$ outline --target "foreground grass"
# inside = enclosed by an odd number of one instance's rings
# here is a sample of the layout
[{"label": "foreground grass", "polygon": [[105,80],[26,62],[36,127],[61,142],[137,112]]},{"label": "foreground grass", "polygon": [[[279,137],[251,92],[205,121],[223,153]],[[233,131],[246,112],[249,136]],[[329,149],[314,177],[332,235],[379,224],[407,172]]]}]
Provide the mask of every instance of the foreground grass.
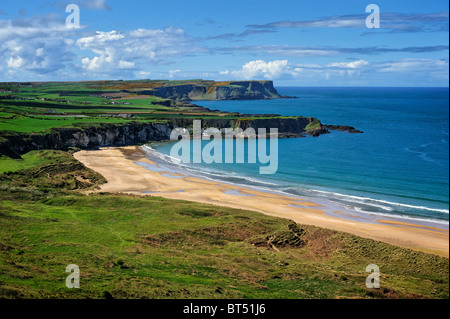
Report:
[{"label": "foreground grass", "polygon": [[[82,195],[72,190],[92,188],[104,181],[95,173],[78,165],[69,153],[57,152],[52,157],[59,158],[58,165],[50,162],[29,164],[28,169],[0,175],[0,297],[7,298],[355,298],[448,298],[448,259],[405,249],[340,232],[304,225],[296,225],[292,221],[271,217],[254,212],[154,197],[140,197],[117,194]],[[81,289],[65,288],[65,267],[70,264],[78,264],[81,272]],[[381,271],[381,289],[367,289],[365,267],[370,264],[377,264]],[[48,154],[41,154],[43,158],[49,159]]]}]

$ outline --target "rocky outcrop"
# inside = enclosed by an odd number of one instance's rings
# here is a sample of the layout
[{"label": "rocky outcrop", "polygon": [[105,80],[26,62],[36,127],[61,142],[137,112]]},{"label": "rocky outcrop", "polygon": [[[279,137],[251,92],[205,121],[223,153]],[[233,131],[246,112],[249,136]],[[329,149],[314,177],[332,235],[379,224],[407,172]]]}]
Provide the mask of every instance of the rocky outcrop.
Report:
[{"label": "rocky outcrop", "polygon": [[65,128],[53,129],[53,133],[43,134],[25,134],[3,135],[0,141],[0,155],[5,155],[16,158],[23,154],[32,150],[50,149],[59,150],[67,150],[71,147],[86,149],[98,147],[115,146],[134,145],[151,141],[155,141],[166,140],[170,138],[170,133],[174,127],[172,123],[163,123],[159,124],[155,123],[136,123],[134,122],[126,125],[117,125],[107,124],[89,127],[84,129],[78,128]]},{"label": "rocky outcrop", "polygon": [[180,101],[213,100],[250,100],[261,99],[288,98],[278,94],[277,90],[273,87],[273,81],[230,81],[228,82],[194,83],[193,84],[175,85],[165,85],[160,87],[156,87],[148,90],[142,90],[134,92],[135,93],[147,95],[153,95],[162,98]]},{"label": "rocky outcrop", "polygon": [[[240,127],[244,131],[249,128],[254,128],[256,132],[260,128],[265,128],[269,134],[270,128],[277,128],[278,132],[281,137],[290,137],[294,136],[297,137],[302,136],[302,134],[313,136],[317,136],[329,133],[329,132],[317,119],[310,117],[290,117],[261,118],[256,117],[252,118],[245,118],[223,119],[222,118],[206,119],[202,119],[202,128],[208,128],[213,127],[219,129]],[[187,119],[180,118],[172,120],[177,127],[192,128],[192,119]],[[313,123],[318,123],[316,126],[310,129],[309,126]]]},{"label": "rocky outcrop", "polygon": [[324,125],[325,128],[329,130],[333,130],[344,131],[350,133],[363,133],[363,131],[358,130],[351,126],[335,125]]},{"label": "rocky outcrop", "polygon": [[243,100],[266,99],[281,98],[281,97],[276,90],[273,85],[272,81],[246,81],[242,82],[232,82],[228,85],[221,86],[221,85],[216,86],[214,90],[210,93],[215,100]]},{"label": "rocky outcrop", "polygon": [[[143,123],[133,122],[124,125],[102,124],[85,128],[63,128],[53,129],[51,133],[43,134],[17,134],[4,135],[0,137],[0,155],[5,155],[16,158],[23,154],[32,150],[50,149],[59,150],[66,150],[72,147],[84,149],[99,147],[134,145],[154,141],[170,140],[170,133],[176,127],[191,128],[193,123],[191,119],[179,118],[170,120],[166,123]],[[308,125],[319,122],[316,118],[300,117],[291,118],[255,118],[245,119],[241,118],[229,119],[223,119],[219,118],[202,120],[203,128],[214,127],[219,129],[240,127],[244,130],[251,127],[255,129],[265,128],[269,134],[270,128],[277,128],[281,137],[302,136],[302,134],[316,136],[329,132],[320,124],[310,131]]]},{"label": "rocky outcrop", "polygon": [[254,128],[256,130],[259,128],[277,128],[279,133],[301,133],[309,135],[316,136],[328,133],[328,131],[319,123],[318,127],[311,130],[308,129],[308,126],[318,120],[314,118],[310,117],[294,117],[292,118],[273,118],[261,119],[257,118],[247,119],[240,119],[236,120],[236,126],[241,128],[244,130],[250,127]]}]

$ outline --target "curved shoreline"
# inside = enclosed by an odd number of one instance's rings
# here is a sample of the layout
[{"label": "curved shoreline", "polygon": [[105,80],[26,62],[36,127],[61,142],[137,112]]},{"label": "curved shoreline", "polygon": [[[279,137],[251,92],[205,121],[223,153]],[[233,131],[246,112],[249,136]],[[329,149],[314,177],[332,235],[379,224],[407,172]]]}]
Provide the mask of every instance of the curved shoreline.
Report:
[{"label": "curved shoreline", "polygon": [[312,200],[304,200],[298,197],[260,191],[244,187],[188,176],[172,171],[166,167],[160,167],[146,157],[146,153],[136,146],[118,148],[107,148],[91,151],[82,151],[75,153],[74,157],[85,165],[101,174],[107,179],[108,183],[103,185],[99,191],[104,192],[116,192],[136,194],[147,196],[157,196],[174,199],[193,201],[216,205],[250,210],[278,217],[291,219],[300,224],[308,224],[337,230],[403,247],[449,257],[449,235],[448,230],[432,227],[411,221],[405,222],[394,220],[386,220],[384,215],[372,223],[358,221],[358,218],[342,218],[339,211],[327,213],[319,202]]},{"label": "curved shoreline", "polygon": [[[315,194],[311,195],[306,195],[291,193],[282,188],[278,188],[279,184],[269,182],[269,180],[257,179],[247,176],[235,176],[233,172],[233,179],[242,179],[241,183],[230,180],[226,177],[220,178],[221,172],[214,169],[205,171],[205,166],[199,166],[194,170],[192,166],[179,165],[171,162],[172,158],[168,155],[153,148],[154,142],[149,145],[144,145],[139,148],[146,154],[146,157],[157,164],[180,173],[184,175],[192,176],[220,183],[232,185],[267,193],[273,193],[286,196],[314,202],[320,204],[327,215],[345,219],[349,219],[360,222],[377,223],[385,223],[381,220],[386,220],[387,223],[408,224],[413,223],[418,224],[422,227],[442,228],[445,232],[449,230],[449,223],[445,220],[428,218],[420,216],[410,215],[403,216],[393,213],[371,212],[349,208],[345,205],[329,198],[329,196],[319,197]],[[325,193],[360,199],[367,199],[365,198],[322,191],[314,190],[316,192]],[[385,202],[387,203],[402,206],[409,206],[404,204]],[[371,199],[369,200],[382,202],[383,200]],[[246,183],[250,180],[252,184]],[[276,190],[272,186],[277,188]]]}]

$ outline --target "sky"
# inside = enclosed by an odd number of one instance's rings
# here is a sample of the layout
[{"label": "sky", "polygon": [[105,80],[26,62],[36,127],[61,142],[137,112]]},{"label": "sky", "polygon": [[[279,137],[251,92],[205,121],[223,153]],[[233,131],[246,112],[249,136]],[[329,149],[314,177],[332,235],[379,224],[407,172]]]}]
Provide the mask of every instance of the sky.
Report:
[{"label": "sky", "polygon": [[[127,0],[0,0],[0,82],[17,81],[57,81],[159,79],[180,80],[188,79],[233,80],[273,80],[277,86],[360,86],[449,87],[449,3],[444,0],[314,0],[225,0]],[[379,8],[379,28],[368,28],[377,21],[371,16],[374,12],[365,8],[373,3]],[[75,25],[76,19],[72,19],[73,11],[65,12],[70,3],[79,7],[79,26]]]}]

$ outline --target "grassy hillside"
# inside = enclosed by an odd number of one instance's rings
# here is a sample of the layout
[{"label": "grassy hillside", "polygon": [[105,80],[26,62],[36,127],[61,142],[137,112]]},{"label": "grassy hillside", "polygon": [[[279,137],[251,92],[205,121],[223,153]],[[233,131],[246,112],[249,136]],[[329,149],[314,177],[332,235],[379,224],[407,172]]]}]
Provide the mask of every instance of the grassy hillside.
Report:
[{"label": "grassy hillside", "polygon": [[[155,197],[140,197],[117,194],[82,195],[79,190],[92,189],[103,183],[104,179],[75,160],[70,152],[50,151],[39,151],[27,154],[20,160],[1,159],[3,173],[0,177],[0,298],[355,298],[448,298],[449,270],[448,259],[413,251],[339,232],[310,226],[298,225],[288,220],[271,217],[253,212]],[[65,266],[77,263],[81,272],[81,289],[70,290],[65,287]],[[365,267],[374,262],[381,269],[381,289],[367,289]]]},{"label": "grassy hillside", "polygon": [[236,114],[209,111],[205,109],[184,103],[176,103],[152,95],[140,95],[140,91],[155,87],[184,85],[189,84],[212,86],[224,83],[219,82],[198,80],[180,81],[155,81],[144,80],[140,81],[102,81],[80,82],[8,83],[0,84],[0,133],[5,131],[23,133],[45,133],[53,128],[66,127],[80,127],[104,123],[121,124],[133,121],[142,122],[151,122],[157,120],[169,120],[173,118],[211,119],[218,118],[237,118]]}]

